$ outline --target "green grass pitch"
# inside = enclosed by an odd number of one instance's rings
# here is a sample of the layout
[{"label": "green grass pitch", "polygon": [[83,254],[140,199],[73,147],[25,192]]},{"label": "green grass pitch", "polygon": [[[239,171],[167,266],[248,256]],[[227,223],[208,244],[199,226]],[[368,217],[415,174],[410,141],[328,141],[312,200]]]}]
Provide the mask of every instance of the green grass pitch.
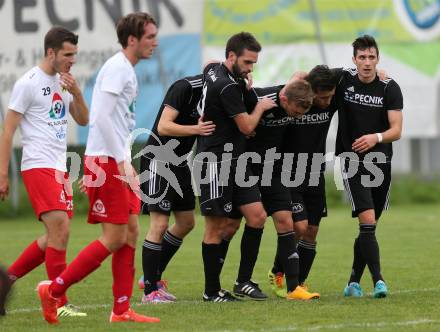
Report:
[{"label": "green grass pitch", "polygon": [[[108,324],[112,303],[110,259],[85,280],[71,288],[68,294],[71,301],[88,312],[88,318],[63,318],[59,326],[50,326],[42,319],[35,287],[38,281],[46,278],[44,266],[40,266],[15,284],[14,293],[8,307],[9,314],[0,321],[0,331],[205,331],[383,331],[440,331],[440,325],[440,267],[438,255],[440,248],[439,226],[440,207],[429,205],[392,206],[390,211],[384,213],[377,232],[381,248],[382,270],[390,290],[390,296],[385,299],[371,299],[372,284],[369,274],[365,273],[362,283],[366,296],[361,299],[343,298],[342,291],[350,271],[352,259],[352,243],[357,230],[357,222],[351,219],[349,208],[330,209],[328,218],[323,221],[318,239],[318,253],[308,281],[311,290],[321,292],[321,299],[313,302],[289,302],[278,299],[271,293],[266,277],[268,270],[271,266],[276,244],[276,238],[272,222],[268,219],[253,278],[271,298],[264,302],[246,302],[223,304],[203,303],[201,299],[203,288],[203,271],[201,253],[201,243],[203,231],[203,220],[198,216],[196,229],[185,239],[182,247],[170,264],[164,276],[169,282],[170,291],[179,298],[175,304],[139,306],[141,293],[135,286],[132,304],[139,312],[160,317],[161,324]],[[0,220],[0,261],[9,264],[14,260],[22,249],[43,231],[43,226],[31,218],[4,220]],[[96,237],[100,231],[99,226],[87,225],[84,216],[77,215],[73,220],[68,255],[69,261],[84,246]],[[223,288],[231,289],[237,273],[241,230],[232,242],[222,276]],[[148,217],[141,216],[142,239],[148,225]],[[137,268],[136,278],[141,275],[140,249],[136,255]]]}]

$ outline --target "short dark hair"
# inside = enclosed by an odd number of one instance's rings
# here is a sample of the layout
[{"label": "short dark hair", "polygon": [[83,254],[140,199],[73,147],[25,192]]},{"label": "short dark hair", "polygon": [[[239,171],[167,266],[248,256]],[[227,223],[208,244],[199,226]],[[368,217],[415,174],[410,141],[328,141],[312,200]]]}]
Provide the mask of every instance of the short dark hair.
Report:
[{"label": "short dark hair", "polygon": [[365,50],[371,48],[375,48],[377,53],[377,56],[379,56],[379,51],[378,46],[373,36],[367,35],[363,35],[363,36],[356,38],[354,42],[352,43],[353,49],[353,56],[356,57],[357,51],[360,50]]},{"label": "short dark hair", "polygon": [[44,51],[46,56],[49,48],[53,48],[56,52],[62,48],[64,42],[68,42],[76,46],[78,42],[78,36],[72,32],[62,27],[58,26],[53,26],[46,34],[44,40]]},{"label": "short dark hair", "polygon": [[302,79],[297,79],[299,80],[294,80],[290,82],[285,86],[284,93],[287,99],[288,103],[294,103],[299,106],[307,110],[312,106],[312,99],[314,96],[311,85],[307,81]]},{"label": "short dark hair", "polygon": [[245,49],[255,52],[261,52],[261,46],[254,36],[250,33],[246,32],[240,32],[230,37],[226,44],[225,57],[227,58],[230,51],[234,52],[237,56],[237,57],[242,55]]},{"label": "short dark hair", "polygon": [[136,13],[131,13],[119,19],[116,28],[118,39],[118,41],[124,49],[128,44],[128,39],[130,35],[140,39],[145,32],[145,25],[151,23],[157,26],[157,24],[153,17],[149,14],[144,12],[134,12]]},{"label": "short dark hair", "polygon": [[336,78],[335,74],[331,71],[327,65],[317,65],[310,71],[306,79],[310,84],[314,92],[317,93],[321,91],[330,91],[334,89],[337,85]]}]

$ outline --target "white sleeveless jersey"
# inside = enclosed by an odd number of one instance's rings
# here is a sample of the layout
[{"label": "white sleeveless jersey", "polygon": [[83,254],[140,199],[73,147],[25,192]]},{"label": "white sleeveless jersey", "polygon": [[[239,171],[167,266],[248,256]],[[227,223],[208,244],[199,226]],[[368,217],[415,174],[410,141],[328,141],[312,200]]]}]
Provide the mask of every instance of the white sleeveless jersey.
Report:
[{"label": "white sleeveless jersey", "polygon": [[40,68],[36,66],[24,74],[15,84],[10,99],[8,108],[24,115],[19,125],[22,135],[22,140],[23,150],[21,166],[22,171],[34,168],[53,168],[62,171],[66,171],[66,152],[67,146],[66,142],[69,106],[73,99],[72,95],[61,87],[58,73],[52,76],[47,74]]}]

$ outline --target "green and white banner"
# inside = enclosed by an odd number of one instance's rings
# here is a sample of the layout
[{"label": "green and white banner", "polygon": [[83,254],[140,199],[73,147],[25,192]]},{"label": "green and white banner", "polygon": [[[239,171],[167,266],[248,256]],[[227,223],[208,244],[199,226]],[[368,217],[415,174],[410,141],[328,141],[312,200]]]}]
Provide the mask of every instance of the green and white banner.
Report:
[{"label": "green and white banner", "polygon": [[204,13],[205,25],[203,39],[204,45],[203,49],[204,59],[217,58],[224,59],[224,46],[229,36],[243,30],[253,33],[264,47],[254,73],[256,84],[263,85],[285,82],[295,70],[310,70],[315,64],[326,63],[332,67],[353,66],[351,42],[359,35],[370,34],[377,39],[380,49],[380,59],[379,68],[383,69],[402,86],[404,97],[404,137],[433,137],[439,135],[440,87],[440,0],[315,0],[262,0],[258,1],[244,0],[212,0],[206,2]]}]

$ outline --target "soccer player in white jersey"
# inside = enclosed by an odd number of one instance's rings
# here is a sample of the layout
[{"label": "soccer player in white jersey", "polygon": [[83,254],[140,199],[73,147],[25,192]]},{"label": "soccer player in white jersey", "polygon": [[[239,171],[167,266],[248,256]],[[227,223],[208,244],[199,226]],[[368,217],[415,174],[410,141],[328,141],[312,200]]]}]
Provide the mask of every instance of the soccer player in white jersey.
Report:
[{"label": "soccer player in white jersey", "polygon": [[[7,270],[11,284],[41,264],[45,261],[48,277],[51,281],[62,272],[66,266],[66,250],[69,234],[69,225],[73,210],[72,193],[66,172],[66,142],[68,118],[68,112],[79,125],[88,124],[88,110],[81,92],[70,70],[74,63],[77,52],[78,36],[61,27],[54,27],[47,32],[44,41],[45,56],[40,64],[27,71],[15,84],[11,96],[0,142],[0,199],[4,200],[9,192],[8,171],[13,136],[18,126],[21,130],[23,150],[21,165],[22,178],[37,218],[44,223],[46,233],[30,244]],[[59,314],[63,316],[86,316],[67,302],[67,298],[63,295],[58,302]]]},{"label": "soccer player in white jersey", "polygon": [[[125,152],[125,146],[135,125],[135,104],[138,88],[134,67],[140,60],[150,58],[157,44],[157,29],[155,20],[147,13],[133,13],[121,18],[116,27],[118,40],[123,49],[107,60],[98,74],[92,95],[90,128],[85,155],[84,183],[87,189],[90,204],[88,222],[93,224],[100,223],[102,227],[102,235],[83,249],[65,270],[52,282],[43,281],[39,283],[38,289],[45,319],[50,323],[57,323],[56,312],[56,302],[72,284],[78,282],[97,269],[108,256],[112,254],[113,289],[114,303],[109,322],[159,322],[158,318],[143,316],[130,309],[130,300],[133,288],[135,248],[139,230],[138,217],[140,210],[140,200],[134,191],[138,190],[134,168],[132,167],[129,153]],[[122,180],[120,176],[125,177],[131,185]]]}]

